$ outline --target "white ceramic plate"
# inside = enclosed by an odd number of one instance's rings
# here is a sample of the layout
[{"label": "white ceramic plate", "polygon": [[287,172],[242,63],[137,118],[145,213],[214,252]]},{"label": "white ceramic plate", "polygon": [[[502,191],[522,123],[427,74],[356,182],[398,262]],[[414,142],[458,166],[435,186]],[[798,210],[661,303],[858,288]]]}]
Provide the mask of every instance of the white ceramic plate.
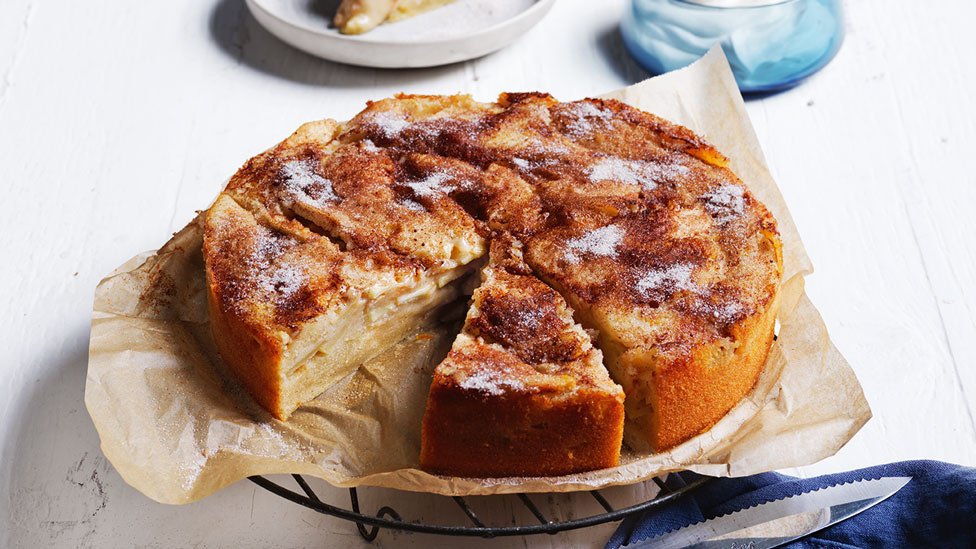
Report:
[{"label": "white ceramic plate", "polygon": [[446,64],[480,57],[506,46],[535,25],[551,8],[555,0],[462,0],[399,22],[381,25],[362,35],[342,35],[330,22],[340,0],[246,0],[249,9],[259,23],[281,40],[310,54],[334,61],[363,66],[387,68],[427,67]]}]

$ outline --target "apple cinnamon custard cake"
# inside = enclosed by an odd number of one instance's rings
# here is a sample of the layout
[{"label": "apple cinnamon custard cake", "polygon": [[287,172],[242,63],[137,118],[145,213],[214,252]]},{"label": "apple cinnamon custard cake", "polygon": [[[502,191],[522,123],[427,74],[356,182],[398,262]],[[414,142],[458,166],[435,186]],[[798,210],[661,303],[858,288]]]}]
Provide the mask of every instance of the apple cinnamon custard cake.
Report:
[{"label": "apple cinnamon custard cake", "polygon": [[631,447],[663,451],[709,429],[754,387],[772,342],[782,268],[781,245],[774,218],[727,167],[727,159],[691,131],[616,101],[591,99],[563,104],[542,93],[509,93],[494,103],[478,103],[466,96],[401,96],[374,102],[348,122],[321,121],[307,124],[276,147],[251,159],[234,176],[207,214],[204,247],[212,332],[222,358],[258,402],[280,420],[422,324],[437,322],[443,308],[467,297],[464,288],[480,278],[466,322],[447,358],[436,368],[423,423],[421,466],[435,473],[470,476],[555,475],[616,465],[623,431]]}]

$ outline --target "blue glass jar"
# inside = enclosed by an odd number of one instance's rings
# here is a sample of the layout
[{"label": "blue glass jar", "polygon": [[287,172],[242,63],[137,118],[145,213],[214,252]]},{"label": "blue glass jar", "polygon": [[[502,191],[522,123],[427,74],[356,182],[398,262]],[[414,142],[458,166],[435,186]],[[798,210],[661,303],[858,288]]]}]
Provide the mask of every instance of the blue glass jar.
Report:
[{"label": "blue glass jar", "polygon": [[843,40],[844,30],[841,0],[631,0],[631,4],[621,23],[621,32],[626,46],[637,62],[652,73],[659,74],[686,66],[704,54],[717,42],[721,43],[742,92],[772,91],[791,87],[823,67],[835,56]]}]

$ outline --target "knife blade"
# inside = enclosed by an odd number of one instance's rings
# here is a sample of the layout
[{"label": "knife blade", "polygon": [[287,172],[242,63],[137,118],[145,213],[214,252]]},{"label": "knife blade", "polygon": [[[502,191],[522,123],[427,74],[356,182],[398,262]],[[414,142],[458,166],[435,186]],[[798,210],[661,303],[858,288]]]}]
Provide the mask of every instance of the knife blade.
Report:
[{"label": "knife blade", "polygon": [[912,477],[884,477],[877,479],[856,481],[844,484],[838,484],[761,504],[688,526],[657,536],[626,545],[623,549],[656,548],[663,549],[689,547],[701,549],[725,549],[744,548],[757,549],[772,548],[815,532],[855,515],[893,495],[910,481]]}]

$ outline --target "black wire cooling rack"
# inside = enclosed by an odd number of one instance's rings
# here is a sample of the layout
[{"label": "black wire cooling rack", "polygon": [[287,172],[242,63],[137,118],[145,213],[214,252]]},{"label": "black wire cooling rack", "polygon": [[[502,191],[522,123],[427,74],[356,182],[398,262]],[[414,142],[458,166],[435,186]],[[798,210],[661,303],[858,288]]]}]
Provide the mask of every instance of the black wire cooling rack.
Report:
[{"label": "black wire cooling rack", "polygon": [[[482,537],[486,538],[540,534],[551,534],[617,521],[645,511],[663,506],[700,486],[711,479],[703,477],[677,489],[669,489],[660,477],[652,478],[660,490],[653,499],[620,509],[614,509],[598,490],[588,492],[606,512],[582,518],[563,521],[551,521],[535,504],[527,494],[516,494],[521,502],[538,520],[539,524],[507,526],[491,526],[484,524],[462,496],[452,497],[470,521],[471,525],[443,525],[404,520],[400,514],[389,506],[382,506],[375,516],[361,513],[357,489],[350,487],[351,510],[323,502],[313,491],[306,480],[300,475],[291,475],[304,493],[298,493],[261,476],[248,477],[255,484],[281,497],[316,511],[356,523],[360,535],[367,541],[373,541],[381,528],[404,531],[454,536]],[[429,497],[449,497],[432,495]]]}]

